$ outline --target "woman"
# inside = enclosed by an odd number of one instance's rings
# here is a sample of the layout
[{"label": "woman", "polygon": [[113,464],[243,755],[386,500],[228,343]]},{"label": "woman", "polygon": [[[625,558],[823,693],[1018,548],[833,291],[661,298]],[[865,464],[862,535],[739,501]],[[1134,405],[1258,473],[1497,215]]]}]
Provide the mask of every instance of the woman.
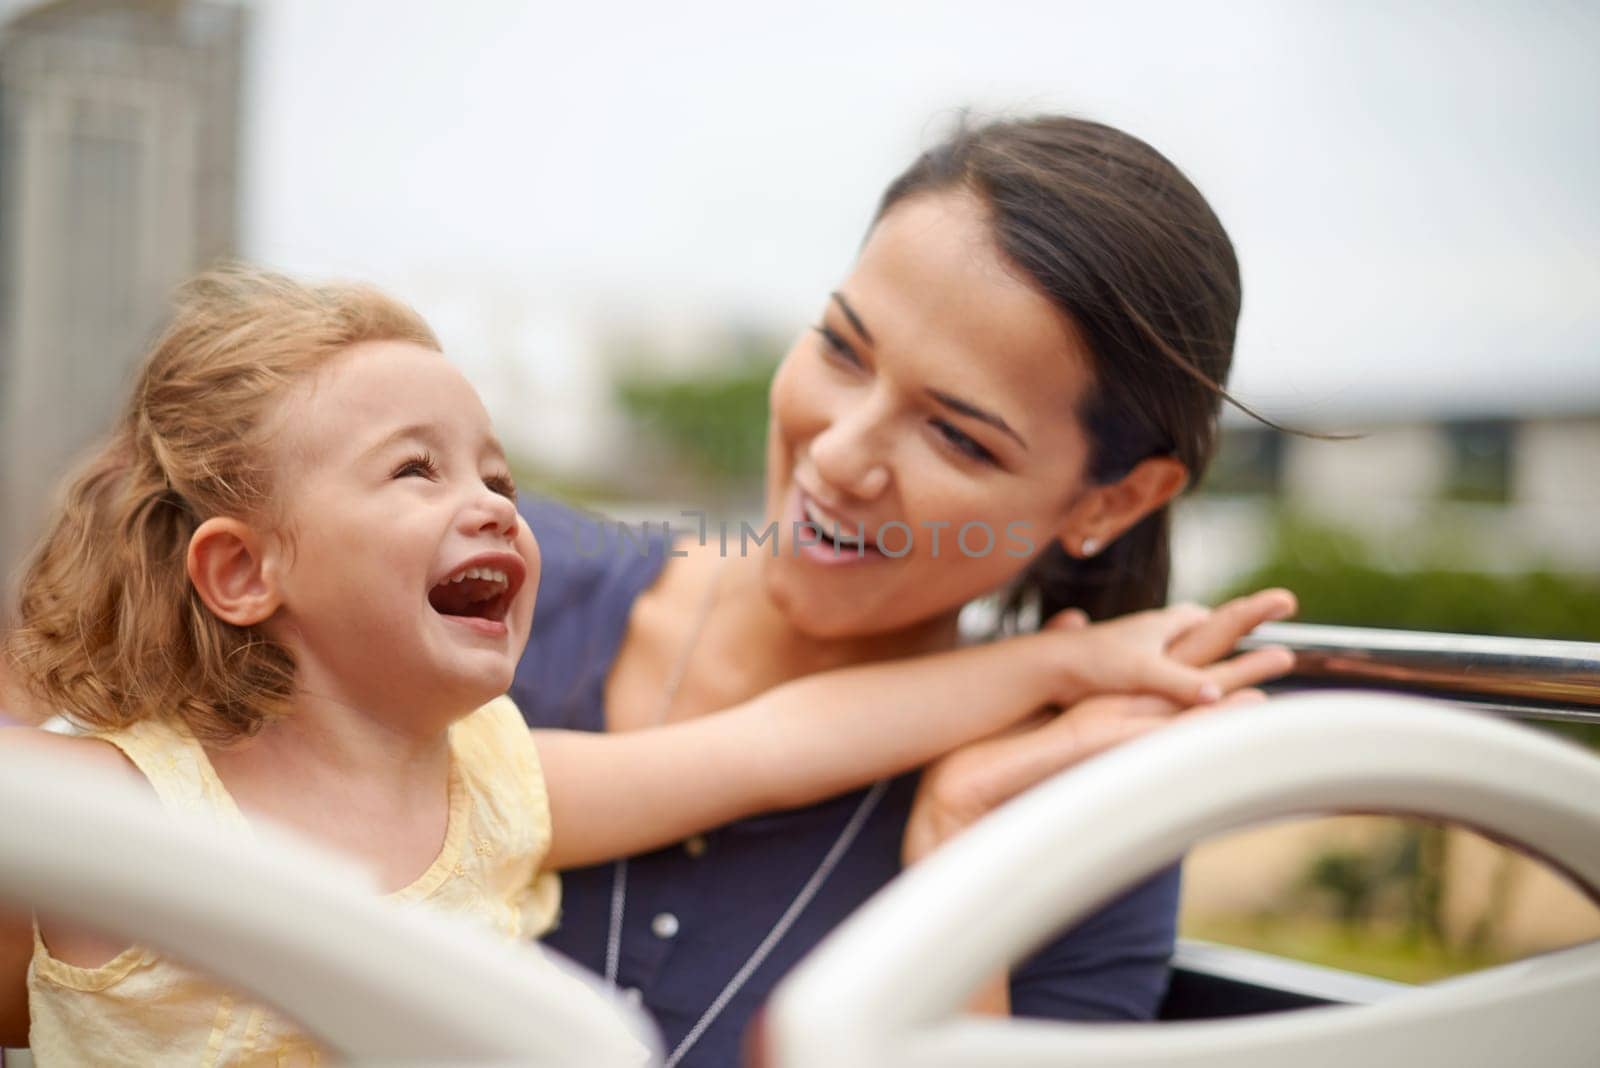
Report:
[{"label": "woman", "polygon": [[[856,265],[783,361],[771,386],[766,513],[779,526],[776,544],[688,545],[681,556],[657,540],[643,556],[617,545],[598,553],[573,512],[547,501],[523,506],[548,560],[534,630],[513,693],[533,726],[624,731],[724,709],[787,680],[832,667],[944,650],[958,643],[957,612],[974,598],[1003,593],[1013,618],[1103,619],[1164,603],[1168,576],[1168,502],[1207,466],[1240,306],[1238,267],[1224,230],[1193,186],[1157,152],[1122,132],[1076,119],[1042,118],[964,130],[923,156],[888,188]],[[566,873],[562,922],[549,943],[640,996],[659,1021],[676,1064],[732,1065],[744,1026],[775,983],[822,936],[900,869],[1006,796],[1171,712],[1148,699],[1094,698],[1060,719],[953,753],[932,770],[808,809],[747,821],[622,864]],[[1144,884],[1018,968],[990,1002],[1021,1015],[1115,1019],[1151,1016],[1163,991],[1179,885],[1175,868]],[[1267,593],[1215,613],[1175,650],[1193,663],[1212,663],[1255,623],[1293,611],[1288,595]],[[1214,669],[1224,690],[1251,684],[1265,671],[1261,662]],[[797,522],[829,532],[823,539],[794,536]]]}]

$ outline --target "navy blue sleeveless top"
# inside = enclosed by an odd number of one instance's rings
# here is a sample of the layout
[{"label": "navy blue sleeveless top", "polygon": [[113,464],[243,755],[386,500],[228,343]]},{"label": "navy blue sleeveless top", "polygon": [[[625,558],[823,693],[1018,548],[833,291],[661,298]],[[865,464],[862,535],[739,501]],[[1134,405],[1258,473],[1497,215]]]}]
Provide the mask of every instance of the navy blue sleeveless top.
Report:
[{"label": "navy blue sleeveless top", "polygon": [[[669,1051],[688,1032],[785,911],[857,808],[864,790],[810,807],[748,819],[630,861],[618,981],[637,992],[658,1023]],[[530,642],[516,673],[512,694],[531,727],[603,731],[603,689],[623,638],[632,604],[656,579],[668,556],[662,534],[636,540],[619,536],[615,525],[547,499],[528,498],[518,506],[540,542],[543,566]],[[1150,879],[1062,936],[1016,970],[1010,979],[1013,1014],[1079,1020],[1150,1019],[1164,993],[1173,942],[1180,875],[1176,866]],[[684,1058],[686,1068],[739,1065],[743,1032],[778,980],[827,933],[900,871],[901,839],[916,786],[915,773],[895,779],[842,861],[784,939]],[[545,942],[597,973],[604,969],[614,867],[609,864],[564,872],[561,920]]]}]

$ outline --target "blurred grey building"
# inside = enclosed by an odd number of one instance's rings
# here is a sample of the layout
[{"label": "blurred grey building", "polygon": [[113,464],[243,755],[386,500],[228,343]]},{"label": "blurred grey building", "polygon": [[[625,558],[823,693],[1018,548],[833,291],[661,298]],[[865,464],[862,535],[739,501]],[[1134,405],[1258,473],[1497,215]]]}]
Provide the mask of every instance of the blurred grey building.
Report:
[{"label": "blurred grey building", "polygon": [[38,531],[56,483],[113,419],[137,358],[161,323],[170,291],[184,276],[236,250],[241,57],[247,13],[239,4],[182,0],[60,0],[29,6],[0,28],[0,573],[11,578]]},{"label": "blurred grey building", "polygon": [[1511,573],[1538,568],[1573,574],[1600,575],[1600,479],[1593,474],[1600,461],[1600,401],[1565,392],[1554,382],[1545,392],[1517,407],[1483,396],[1475,412],[1372,413],[1357,409],[1323,415],[1316,428],[1359,435],[1347,440],[1318,440],[1245,425],[1231,427],[1201,493],[1180,506],[1175,566],[1180,596],[1205,599],[1259,564],[1267,550],[1276,515],[1284,509],[1360,535],[1401,568],[1438,566],[1428,555],[1437,547],[1416,534],[1429,528],[1449,531],[1454,550],[1476,570]]}]

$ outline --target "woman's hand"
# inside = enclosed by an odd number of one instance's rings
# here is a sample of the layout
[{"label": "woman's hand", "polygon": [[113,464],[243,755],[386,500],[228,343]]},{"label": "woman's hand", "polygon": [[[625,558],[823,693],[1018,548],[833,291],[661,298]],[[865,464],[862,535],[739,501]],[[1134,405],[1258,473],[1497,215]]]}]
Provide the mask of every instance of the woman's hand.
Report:
[{"label": "woman's hand", "polygon": [[1068,612],[1051,620],[1049,627],[1091,644],[1074,648],[1073,662],[1084,647],[1102,661],[1131,655],[1131,665],[1089,661],[1095,678],[1112,681],[1103,690],[1159,689],[1128,684],[1138,677],[1166,672],[1166,661],[1199,671],[1222,699],[1208,704],[1205,697],[1180,704],[1161,697],[1102,693],[1079,700],[1060,714],[1042,713],[1010,730],[953,751],[925,768],[903,839],[903,861],[913,863],[999,805],[1059,771],[1171,722],[1190,704],[1193,712],[1235,707],[1263,699],[1255,685],[1288,672],[1294,659],[1288,650],[1273,646],[1221,661],[1258,624],[1292,615],[1297,605],[1289,590],[1272,589],[1234,600],[1210,612],[1187,606],[1132,615],[1093,627]]}]

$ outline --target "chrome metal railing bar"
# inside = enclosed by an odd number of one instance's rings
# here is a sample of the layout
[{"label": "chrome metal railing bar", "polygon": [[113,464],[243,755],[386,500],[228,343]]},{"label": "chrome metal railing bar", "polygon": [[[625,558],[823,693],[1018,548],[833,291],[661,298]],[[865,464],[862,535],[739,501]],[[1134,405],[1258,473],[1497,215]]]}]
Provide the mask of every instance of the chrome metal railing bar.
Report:
[{"label": "chrome metal railing bar", "polygon": [[1436,697],[1507,716],[1600,724],[1600,643],[1594,643],[1289,623],[1263,624],[1241,644],[1242,649],[1277,643],[1295,650],[1298,664],[1285,685],[1334,685],[1401,690]]}]

